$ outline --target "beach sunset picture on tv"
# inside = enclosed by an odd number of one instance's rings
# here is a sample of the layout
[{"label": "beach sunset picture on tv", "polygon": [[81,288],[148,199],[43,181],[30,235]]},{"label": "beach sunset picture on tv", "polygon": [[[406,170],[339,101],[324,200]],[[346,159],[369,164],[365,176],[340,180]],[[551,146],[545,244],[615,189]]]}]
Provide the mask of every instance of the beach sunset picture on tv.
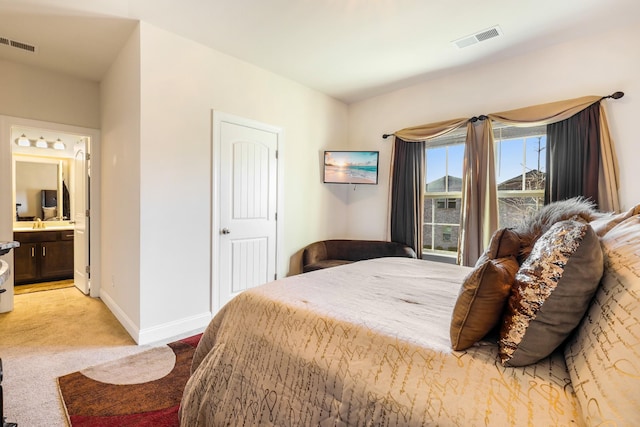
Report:
[{"label": "beach sunset picture on tv", "polygon": [[378,175],[379,151],[324,151],[324,183],[357,184],[377,184],[378,180]]}]

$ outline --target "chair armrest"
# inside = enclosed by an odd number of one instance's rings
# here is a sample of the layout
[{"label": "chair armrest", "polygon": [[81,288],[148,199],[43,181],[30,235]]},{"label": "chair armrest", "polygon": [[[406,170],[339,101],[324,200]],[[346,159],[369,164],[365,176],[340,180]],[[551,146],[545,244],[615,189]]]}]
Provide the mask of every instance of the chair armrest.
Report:
[{"label": "chair armrest", "polygon": [[303,251],[302,257],[302,261],[303,267],[307,265],[316,263],[327,259],[327,250],[326,245],[324,241],[318,241],[307,246]]}]

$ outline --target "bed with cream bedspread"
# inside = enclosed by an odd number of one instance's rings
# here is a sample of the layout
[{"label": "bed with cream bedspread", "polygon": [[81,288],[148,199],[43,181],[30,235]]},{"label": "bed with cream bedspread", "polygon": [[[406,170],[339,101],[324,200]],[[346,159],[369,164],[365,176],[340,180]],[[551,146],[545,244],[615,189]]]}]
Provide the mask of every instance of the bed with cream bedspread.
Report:
[{"label": "bed with cream bedspread", "polygon": [[497,343],[485,340],[464,351],[451,351],[449,328],[453,308],[462,282],[471,268],[406,258],[381,258],[286,278],[244,292],[229,303],[217,314],[203,335],[193,361],[193,374],[185,390],[181,408],[181,424],[187,426],[249,425],[324,426],[346,425],[398,426],[431,425],[472,426],[478,425],[545,426],[583,425],[583,421],[562,352],[558,351],[534,365],[516,368],[504,367],[499,360]]}]

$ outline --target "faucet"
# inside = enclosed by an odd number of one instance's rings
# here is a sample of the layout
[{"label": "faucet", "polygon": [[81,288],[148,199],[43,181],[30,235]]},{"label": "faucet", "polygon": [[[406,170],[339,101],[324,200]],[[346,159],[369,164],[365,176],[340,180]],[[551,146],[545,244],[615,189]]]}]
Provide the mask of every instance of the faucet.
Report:
[{"label": "faucet", "polygon": [[45,223],[41,221],[41,219],[40,218],[36,218],[33,225],[33,229],[44,229],[45,227]]}]

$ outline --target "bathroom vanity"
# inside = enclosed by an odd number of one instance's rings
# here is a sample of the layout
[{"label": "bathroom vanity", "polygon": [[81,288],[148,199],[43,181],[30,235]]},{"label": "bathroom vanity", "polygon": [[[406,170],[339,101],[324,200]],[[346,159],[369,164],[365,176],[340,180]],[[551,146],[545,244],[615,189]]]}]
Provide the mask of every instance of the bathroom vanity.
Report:
[{"label": "bathroom vanity", "polygon": [[14,280],[16,285],[56,280],[72,279],[74,272],[74,229],[33,229],[22,231],[14,231],[14,240],[20,243],[20,246],[14,249]]}]

